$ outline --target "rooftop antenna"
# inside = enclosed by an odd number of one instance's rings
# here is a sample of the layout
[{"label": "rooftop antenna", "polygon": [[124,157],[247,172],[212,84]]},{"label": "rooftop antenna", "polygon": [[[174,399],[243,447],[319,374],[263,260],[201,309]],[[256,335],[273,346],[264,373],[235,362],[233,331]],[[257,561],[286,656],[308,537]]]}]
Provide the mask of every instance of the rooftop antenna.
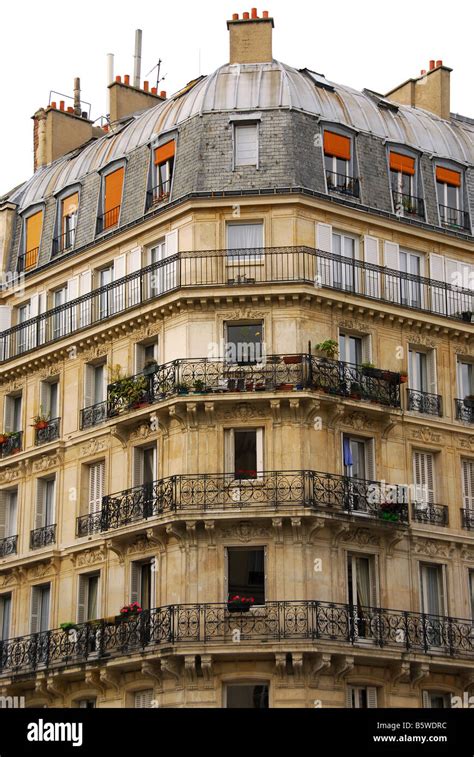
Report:
[{"label": "rooftop antenna", "polygon": [[157,70],[156,87],[158,89],[160,82],[164,81],[166,77],[167,76],[164,76],[160,77],[161,70],[161,66],[163,62],[162,59],[159,59],[158,63],[146,74],[147,78],[155,69]]},{"label": "rooftop antenna", "polygon": [[[107,56],[107,86],[113,83],[114,79],[114,54],[110,53]],[[108,117],[110,114],[110,91],[107,87],[107,100],[106,111]]]},{"label": "rooftop antenna", "polygon": [[134,87],[138,89],[140,88],[141,76],[141,67],[142,45],[142,30],[138,28],[135,32],[135,42],[134,65]]}]

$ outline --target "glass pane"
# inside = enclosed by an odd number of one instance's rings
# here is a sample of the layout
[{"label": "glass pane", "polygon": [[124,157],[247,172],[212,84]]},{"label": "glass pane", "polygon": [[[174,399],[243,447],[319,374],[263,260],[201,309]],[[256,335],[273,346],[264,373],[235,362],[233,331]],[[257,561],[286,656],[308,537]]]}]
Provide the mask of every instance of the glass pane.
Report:
[{"label": "glass pane", "polygon": [[228,224],[227,228],[228,240],[228,249],[254,249],[263,247],[263,224]]},{"label": "glass pane", "polygon": [[350,337],[349,342],[349,362],[356,365],[360,365],[362,361],[362,339],[359,337]]},{"label": "glass pane", "polygon": [[50,592],[49,587],[43,587],[40,591],[40,619],[39,631],[42,632],[48,630],[49,624],[49,610]]},{"label": "glass pane", "polygon": [[268,708],[268,686],[264,685],[229,685],[227,688],[227,708],[258,709],[263,709]]},{"label": "glass pane", "polygon": [[104,365],[94,367],[94,404],[98,404],[103,401],[104,397]]},{"label": "glass pane", "polygon": [[447,203],[450,208],[458,208],[459,198],[459,188],[447,185]]},{"label": "glass pane", "polygon": [[87,616],[87,620],[93,620],[97,618],[97,609],[98,586],[99,576],[90,576],[88,583],[88,597]]},{"label": "glass pane", "polygon": [[255,323],[251,324],[227,324],[227,340],[225,357],[228,362],[240,364],[251,364],[262,361],[263,357],[262,328],[262,323]]},{"label": "glass pane", "polygon": [[265,601],[264,553],[264,549],[238,549],[228,548],[228,587],[230,596],[242,596],[255,599],[253,605],[262,605]]},{"label": "glass pane", "polygon": [[143,474],[143,484],[151,484],[155,480],[154,461],[154,448],[144,449],[143,458],[143,463],[144,467]]},{"label": "glass pane", "polygon": [[248,431],[234,431],[234,440],[235,474],[236,478],[256,478],[257,474],[257,432],[253,430]]}]

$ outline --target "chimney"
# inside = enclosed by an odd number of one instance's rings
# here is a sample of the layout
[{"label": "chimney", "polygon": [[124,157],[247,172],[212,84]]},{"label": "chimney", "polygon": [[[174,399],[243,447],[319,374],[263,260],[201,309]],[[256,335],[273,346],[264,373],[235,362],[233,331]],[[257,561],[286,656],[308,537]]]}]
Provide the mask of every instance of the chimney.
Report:
[{"label": "chimney", "polygon": [[116,76],[116,80],[108,85],[109,98],[110,104],[110,120],[112,123],[132,114],[133,113],[153,107],[166,99],[149,90],[149,82],[144,82],[143,89],[129,85],[129,76],[125,76],[125,82],[122,82],[122,76]]},{"label": "chimney", "polygon": [[452,69],[444,66],[442,60],[430,60],[428,70],[423,69],[419,78],[410,79],[386,94],[386,98],[398,103],[424,109],[448,121],[450,117],[450,74]]},{"label": "chimney", "polygon": [[74,107],[69,106],[66,111],[64,101],[60,101],[60,106],[58,110],[55,101],[45,108],[41,108],[33,115],[34,127],[34,171],[50,163],[87,142],[94,136],[92,122],[82,114],[80,98],[80,81],[77,77],[74,81]]},{"label": "chimney", "polygon": [[257,9],[252,7],[251,12],[244,12],[241,20],[238,13],[234,13],[231,20],[226,23],[230,33],[230,64],[263,63],[272,62],[273,58],[272,49],[272,31],[274,27],[274,21],[269,16],[268,11],[263,11],[262,18],[258,17]]}]

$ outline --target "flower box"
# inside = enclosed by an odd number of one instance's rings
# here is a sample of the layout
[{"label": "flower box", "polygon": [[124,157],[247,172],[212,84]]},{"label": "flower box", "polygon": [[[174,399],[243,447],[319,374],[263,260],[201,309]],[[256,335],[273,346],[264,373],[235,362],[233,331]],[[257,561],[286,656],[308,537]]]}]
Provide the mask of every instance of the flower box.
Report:
[{"label": "flower box", "polygon": [[237,613],[248,612],[255,601],[253,597],[249,597],[237,595],[229,598],[227,604],[227,608],[230,613]]},{"label": "flower box", "polygon": [[36,430],[43,430],[47,428],[48,428],[48,421],[39,421],[33,425]]},{"label": "flower box", "polygon": [[288,365],[293,364],[300,364],[302,361],[302,356],[300,355],[289,355],[283,357],[283,362]]}]

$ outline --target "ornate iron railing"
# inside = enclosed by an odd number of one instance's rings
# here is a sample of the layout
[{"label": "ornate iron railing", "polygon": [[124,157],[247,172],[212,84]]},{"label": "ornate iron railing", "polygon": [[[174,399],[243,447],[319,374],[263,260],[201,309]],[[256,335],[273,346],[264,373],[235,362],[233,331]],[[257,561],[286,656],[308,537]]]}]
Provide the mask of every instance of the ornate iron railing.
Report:
[{"label": "ornate iron railing", "polygon": [[407,389],[408,410],[431,415],[442,417],[443,413],[442,404],[442,397],[438,395],[411,389]]},{"label": "ornate iron railing", "polygon": [[360,197],[360,189],[359,180],[356,178],[342,174],[326,170],[326,174],[327,186],[329,191],[335,191],[344,194],[356,197]]},{"label": "ornate iron railing", "polygon": [[469,214],[465,211],[440,204],[439,205],[439,210],[441,222],[442,225],[447,228],[451,228],[463,230],[470,230]]},{"label": "ornate iron railing", "polygon": [[[76,299],[50,310],[0,333],[0,363],[101,322],[178,289],[211,288],[239,285],[259,286],[265,284],[307,284],[321,289],[344,291],[352,295],[451,318],[462,321],[464,312],[474,311],[474,292],[445,283],[305,247],[284,247],[247,250],[192,252],[181,252]],[[403,292],[411,282],[420,293],[415,300],[404,301]],[[59,337],[57,331],[58,315],[62,325]]]},{"label": "ornate iron railing", "polygon": [[18,536],[16,535],[14,536],[10,536],[0,540],[0,558],[4,558],[13,555],[17,553],[17,548]]},{"label": "ornate iron railing", "polygon": [[423,199],[418,197],[392,190],[393,201],[395,213],[399,215],[408,216],[412,215],[418,218],[424,218],[425,214],[424,203]]},{"label": "ornate iron railing", "polygon": [[311,356],[311,373],[310,380],[313,387],[330,394],[362,400],[393,407],[400,407],[400,377],[399,373],[332,360]]},{"label": "ornate iron railing", "polygon": [[39,255],[39,247],[26,251],[18,256],[17,265],[17,272],[22,273],[28,271],[37,266],[38,259]]},{"label": "ornate iron railing", "polygon": [[449,520],[449,510],[448,506],[422,502],[412,503],[412,516],[414,521],[421,523],[442,526],[448,526]]},{"label": "ornate iron railing", "polygon": [[4,442],[0,444],[0,456],[4,458],[20,452],[22,448],[22,442],[23,432],[21,431],[17,431],[9,434]]},{"label": "ornate iron railing", "polygon": [[456,414],[456,419],[469,423],[474,423],[474,400],[458,399],[455,400]]},{"label": "ornate iron railing", "polygon": [[462,525],[464,529],[469,530],[474,530],[474,509],[464,508],[466,509],[461,509],[461,513]]},{"label": "ornate iron railing", "polygon": [[71,229],[58,236],[53,239],[52,254],[54,256],[71,249],[74,247],[75,235],[75,229]]},{"label": "ornate iron railing", "polygon": [[322,509],[328,512],[339,512],[364,518],[369,517],[406,525],[408,520],[407,492],[405,487],[374,481],[312,471],[267,471],[242,474],[186,474],[173,476],[111,495],[103,496],[101,511],[79,517],[77,521],[77,536],[81,537],[118,528],[167,513],[180,511],[201,513],[214,511],[233,512],[255,508],[266,508],[274,510],[291,507]]},{"label": "ornate iron railing", "polygon": [[48,421],[47,427],[41,428],[35,428],[35,445],[37,446],[49,443],[56,440],[60,438],[60,418],[59,418]]},{"label": "ornate iron railing", "polygon": [[35,530],[31,531],[30,536],[30,548],[33,550],[42,548],[56,544],[56,524],[51,524]]},{"label": "ornate iron railing", "polygon": [[146,203],[146,210],[148,210],[154,206],[158,204],[163,203],[169,201],[171,192],[171,179],[154,187],[147,192]]},{"label": "ornate iron railing", "polygon": [[365,607],[312,600],[296,601],[270,601],[247,612],[229,613],[227,603],[175,604],[146,611],[125,621],[110,622],[103,620],[80,624],[67,631],[56,629],[0,642],[0,675],[18,675],[39,670],[54,669],[123,656],[159,652],[161,647],[195,644],[201,646],[234,644],[236,629],[241,644],[268,641],[279,643],[299,641],[317,645],[325,641],[335,644],[380,648],[390,652],[426,654],[441,657],[474,657],[474,625],[472,619],[462,619],[375,607]]},{"label": "ornate iron railing", "polygon": [[96,234],[100,234],[108,229],[111,229],[118,225],[120,214],[121,207],[120,205],[97,217]]}]

